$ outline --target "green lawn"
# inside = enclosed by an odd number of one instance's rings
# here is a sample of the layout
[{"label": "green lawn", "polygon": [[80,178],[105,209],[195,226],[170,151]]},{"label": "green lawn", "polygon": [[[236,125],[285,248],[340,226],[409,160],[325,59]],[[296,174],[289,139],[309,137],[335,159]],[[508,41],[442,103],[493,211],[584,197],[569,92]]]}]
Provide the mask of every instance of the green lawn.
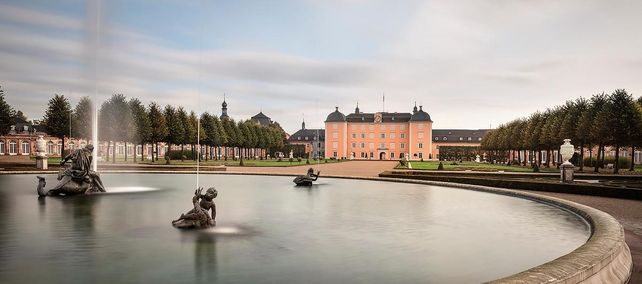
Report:
[{"label": "green lawn", "polygon": [[[306,160],[302,159],[299,163],[296,158],[290,164],[289,159],[286,158],[281,161],[275,159],[265,160],[244,160],[244,166],[251,167],[282,167],[306,165]],[[200,165],[207,166],[218,166],[222,165],[229,166],[239,166],[240,162],[241,161],[229,159],[228,161],[220,160],[215,160],[201,161]],[[165,165],[166,161],[163,159],[152,163],[149,159],[142,161],[139,158],[135,164],[161,165]],[[196,162],[192,160],[187,160],[183,161],[177,160],[172,160],[170,165],[191,165],[195,166]],[[338,160],[327,159],[327,163],[325,160],[316,161],[309,159],[310,165],[329,163],[341,162]],[[133,160],[130,156],[126,162],[122,157],[116,158],[116,163],[121,164],[134,164]],[[52,165],[60,163],[61,159],[60,157],[52,157],[48,159],[48,163]],[[111,157],[109,161],[103,160],[98,163],[100,164],[112,164]],[[30,159],[35,161],[35,156]]]},{"label": "green lawn", "polygon": [[[444,170],[459,171],[471,170],[474,171],[486,171],[490,172],[495,171],[518,172],[533,172],[532,168],[528,167],[518,166],[510,166],[498,164],[491,164],[471,162],[467,162],[457,163],[457,165],[453,165],[452,162],[444,161],[443,164]],[[413,169],[426,170],[438,170],[439,161],[425,161],[423,162],[409,162]],[[540,170],[542,172],[555,172],[559,171],[556,167],[548,168],[542,167]]]}]

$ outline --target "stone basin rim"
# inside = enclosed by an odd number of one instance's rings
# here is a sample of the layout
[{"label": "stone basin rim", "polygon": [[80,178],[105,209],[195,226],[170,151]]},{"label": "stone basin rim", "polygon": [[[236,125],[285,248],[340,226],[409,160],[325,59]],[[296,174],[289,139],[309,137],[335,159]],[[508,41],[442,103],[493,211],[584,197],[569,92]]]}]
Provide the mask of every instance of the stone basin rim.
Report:
[{"label": "stone basin rim", "polygon": [[[580,216],[590,225],[591,235],[586,243],[569,253],[551,261],[518,273],[499,279],[488,282],[490,283],[628,283],[632,273],[633,265],[631,254],[629,248],[625,242],[624,229],[616,219],[607,213],[591,207],[562,199],[508,189],[448,182],[430,181],[398,178],[370,177],[342,175],[324,175],[320,177],[362,180],[419,184],[451,187],[503,195],[531,200],[567,210]],[[100,173],[122,173],[129,174],[134,173],[157,174],[184,174],[195,173],[195,171],[150,171],[128,170],[105,170]],[[272,173],[216,172],[201,172],[202,174],[227,175],[296,176],[296,174]],[[54,171],[12,171],[10,172],[0,172],[0,174],[54,174]]]}]

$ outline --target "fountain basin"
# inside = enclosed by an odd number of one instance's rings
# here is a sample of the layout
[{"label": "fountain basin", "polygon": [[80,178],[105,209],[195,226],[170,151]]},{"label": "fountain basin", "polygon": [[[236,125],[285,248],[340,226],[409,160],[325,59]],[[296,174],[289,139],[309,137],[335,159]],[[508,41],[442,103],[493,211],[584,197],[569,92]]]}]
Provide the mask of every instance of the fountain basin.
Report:
[{"label": "fountain basin", "polygon": [[[437,282],[475,283],[514,276],[521,272],[550,262],[583,246],[591,235],[591,227],[582,212],[525,199],[460,189],[443,185],[428,185],[325,178],[312,188],[296,188],[291,182],[291,177],[201,175],[201,186],[215,185],[219,191],[217,227],[203,232],[180,232],[167,223],[190,206],[189,198],[195,187],[193,175],[140,174],[102,174],[107,188],[137,186],[162,190],[76,197],[61,199],[50,198],[40,204],[34,195],[34,176],[0,176],[0,186],[6,193],[0,197],[0,225],[7,229],[0,232],[0,244],[7,249],[0,254],[0,278],[15,282],[26,277],[31,282],[44,282],[53,278],[65,282],[83,282],[97,279],[118,282],[144,281],[235,282]],[[39,271],[24,272],[34,266]]]}]

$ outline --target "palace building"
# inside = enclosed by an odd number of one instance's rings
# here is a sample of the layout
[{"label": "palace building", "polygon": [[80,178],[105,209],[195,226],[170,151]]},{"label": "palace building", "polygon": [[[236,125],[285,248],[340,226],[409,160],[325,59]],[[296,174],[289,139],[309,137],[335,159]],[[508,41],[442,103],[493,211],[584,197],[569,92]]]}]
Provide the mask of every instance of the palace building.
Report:
[{"label": "palace building", "polygon": [[335,111],[329,114],[325,122],[325,157],[341,159],[376,159],[385,160],[406,158],[411,159],[433,159],[432,136],[432,121],[429,114],[420,107],[415,106],[412,113],[385,112],[369,113],[360,112],[358,105],[354,112],[346,116],[336,107]]}]

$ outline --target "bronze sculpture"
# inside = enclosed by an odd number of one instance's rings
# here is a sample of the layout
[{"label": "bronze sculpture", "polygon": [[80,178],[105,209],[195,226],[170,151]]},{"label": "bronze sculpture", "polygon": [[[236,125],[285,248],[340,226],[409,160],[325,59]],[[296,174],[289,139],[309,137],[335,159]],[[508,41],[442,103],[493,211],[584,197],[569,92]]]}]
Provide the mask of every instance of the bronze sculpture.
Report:
[{"label": "bronze sculpture", "polygon": [[[106,192],[98,172],[91,170],[93,145],[87,145],[86,147],[72,151],[71,153],[64,157],[60,164],[63,168],[59,172],[57,180],[59,180],[58,184],[51,190],[45,190],[46,181],[44,177],[38,176],[39,182],[37,190],[39,196],[53,196],[86,194]],[[67,163],[71,160],[71,164]]]},{"label": "bronze sculpture", "polygon": [[[186,213],[181,215],[179,219],[172,221],[172,225],[177,228],[184,229],[201,229],[215,226],[216,224],[215,217],[216,219],[216,207],[213,200],[218,195],[217,190],[213,187],[208,189],[205,194],[201,194],[203,187],[196,189],[192,201],[194,208]],[[207,213],[211,209],[211,216]]]},{"label": "bronze sculpture", "polygon": [[311,186],[313,181],[315,181],[319,178],[320,171],[317,171],[316,175],[315,173],[314,175],[314,170],[311,168],[309,168],[306,175],[301,175],[296,177],[293,181],[297,186]]}]

